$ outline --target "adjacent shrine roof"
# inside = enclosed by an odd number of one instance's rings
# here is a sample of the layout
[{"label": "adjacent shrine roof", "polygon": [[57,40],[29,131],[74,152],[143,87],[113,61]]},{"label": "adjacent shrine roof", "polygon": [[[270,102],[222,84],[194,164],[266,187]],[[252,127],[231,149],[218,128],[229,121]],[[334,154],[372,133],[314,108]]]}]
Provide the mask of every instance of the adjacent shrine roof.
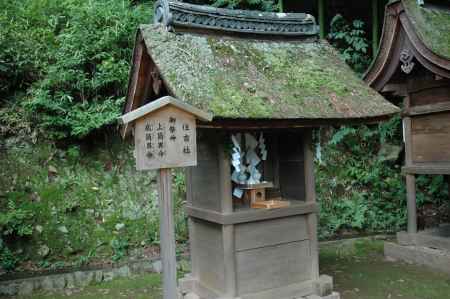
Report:
[{"label": "adjacent shrine roof", "polygon": [[342,120],[347,119],[381,119],[399,111],[360,79],[346,64],[329,44],[316,38],[317,30],[313,17],[305,14],[273,14],[236,12],[222,9],[208,8],[176,2],[165,2],[171,7],[162,7],[160,11],[156,7],[156,18],[165,25],[141,25],[138,31],[132,73],[140,73],[131,77],[128,102],[124,112],[128,112],[143,104],[146,99],[137,99],[136,95],[145,96],[133,89],[146,84],[132,81],[147,81],[139,54],[140,48],[150,59],[149,67],[153,69],[150,81],[158,80],[153,74],[157,73],[167,93],[198,108],[212,113],[215,119],[291,119],[313,120],[326,119]]},{"label": "adjacent shrine roof", "polygon": [[382,38],[377,56],[364,77],[365,81],[373,88],[380,91],[390,82],[399,77],[399,73],[406,75],[410,74],[418,63],[432,73],[444,78],[450,78],[450,6],[448,1],[426,1],[422,6],[415,0],[396,0],[390,2],[386,7]]},{"label": "adjacent shrine roof", "polygon": [[446,58],[450,60],[450,7],[432,5],[425,1],[425,5],[421,6],[417,4],[417,0],[402,0],[403,5],[407,14],[417,33],[420,38],[427,47],[436,54]]}]

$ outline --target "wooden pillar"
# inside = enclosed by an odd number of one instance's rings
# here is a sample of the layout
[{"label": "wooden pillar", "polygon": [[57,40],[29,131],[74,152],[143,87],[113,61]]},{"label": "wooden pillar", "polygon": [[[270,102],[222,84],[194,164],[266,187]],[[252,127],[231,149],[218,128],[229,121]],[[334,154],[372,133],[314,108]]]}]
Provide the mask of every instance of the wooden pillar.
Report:
[{"label": "wooden pillar", "polygon": [[378,0],[372,0],[372,45],[373,57],[377,57],[376,56],[378,50],[380,36],[379,38],[379,4]]},{"label": "wooden pillar", "polygon": [[406,177],[407,200],[407,212],[408,220],[407,229],[408,233],[417,233],[417,215],[416,196],[415,175],[413,174],[407,174]]},{"label": "wooden pillar", "polygon": [[283,0],[280,0],[279,3],[279,10],[280,12],[284,12],[284,5]]},{"label": "wooden pillar", "polygon": [[[314,154],[312,140],[312,129],[308,129],[303,136],[304,161],[306,202],[316,202],[315,178],[314,169]],[[310,243],[310,248],[312,263],[312,279],[315,280],[319,279],[319,267],[318,250],[317,227],[318,217],[316,213],[310,213],[307,217],[308,232]]]},{"label": "wooden pillar", "polygon": [[318,15],[320,30],[320,38],[324,39],[326,36],[326,17],[325,10],[326,0],[318,0]]},{"label": "wooden pillar", "polygon": [[160,226],[160,245],[163,273],[163,289],[164,299],[176,299],[178,295],[177,292],[177,282],[176,278],[177,270],[176,264],[175,235],[173,216],[171,184],[171,169],[165,168],[159,170],[158,182],[159,192]]},{"label": "wooden pillar", "polygon": [[[235,240],[234,236],[235,232],[234,224],[222,225],[222,238],[224,257],[225,292],[227,297],[232,298],[236,297],[237,293],[237,286],[235,252]],[[233,212],[233,210],[231,176],[230,158],[225,149],[226,147],[224,141],[227,136],[224,134],[217,134],[219,139],[217,143],[218,157],[220,192],[222,214],[228,214]]]},{"label": "wooden pillar", "polygon": [[[406,176],[407,205],[407,212],[408,222],[407,229],[408,233],[417,233],[417,215],[416,192],[416,185],[415,174],[408,173]],[[403,118],[404,133],[405,151],[405,166],[412,166],[412,146],[411,142],[412,134],[412,128],[411,130],[412,123],[411,118],[407,116]],[[404,106],[407,110],[410,106],[410,101],[409,97],[405,97]]]}]

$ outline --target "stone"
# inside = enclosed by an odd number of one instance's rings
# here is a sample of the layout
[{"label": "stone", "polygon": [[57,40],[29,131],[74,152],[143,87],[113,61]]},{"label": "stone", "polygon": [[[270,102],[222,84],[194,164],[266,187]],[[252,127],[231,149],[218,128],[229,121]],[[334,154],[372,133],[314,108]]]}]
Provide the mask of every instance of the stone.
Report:
[{"label": "stone", "polygon": [[115,272],[112,270],[108,271],[107,271],[103,273],[103,280],[106,281],[112,281],[115,277]]},{"label": "stone", "polygon": [[152,265],[153,269],[154,272],[158,273],[162,273],[162,262],[159,260],[155,261],[154,261]]},{"label": "stone", "polygon": [[55,290],[63,290],[66,286],[66,280],[64,276],[65,275],[55,275],[53,278],[53,285]]},{"label": "stone", "polygon": [[32,280],[26,280],[21,283],[20,284],[18,290],[18,295],[21,296],[27,296],[31,295],[34,289],[34,281]]},{"label": "stone", "polygon": [[321,275],[318,280],[316,286],[316,291],[319,296],[326,296],[330,294],[332,294],[333,288],[333,280],[331,276],[325,275]]},{"label": "stone", "polygon": [[115,270],[117,277],[129,277],[131,274],[130,268],[127,266],[123,266]]},{"label": "stone", "polygon": [[41,288],[46,291],[52,291],[54,290],[54,286],[53,281],[49,276],[46,276],[41,282]]},{"label": "stone", "polygon": [[41,245],[38,250],[38,255],[42,257],[46,257],[49,253],[50,251],[49,247],[45,245]]},{"label": "stone", "polygon": [[17,294],[18,292],[18,284],[12,283],[4,283],[0,284],[0,295],[13,296]]},{"label": "stone", "polygon": [[99,270],[97,271],[95,271],[94,276],[94,278],[95,282],[99,283],[103,281],[103,271]]},{"label": "stone", "polygon": [[75,283],[76,286],[79,287],[85,287],[89,285],[92,281],[94,276],[92,271],[90,272],[86,272],[78,271],[74,273]]},{"label": "stone", "polygon": [[67,274],[65,276],[66,283],[66,287],[70,289],[74,289],[75,287],[75,282],[74,275],[71,273]]},{"label": "stone", "polygon": [[340,299],[340,294],[337,292],[331,292],[333,293],[327,296],[323,297],[321,298],[323,299]]},{"label": "stone", "polygon": [[200,299],[200,298],[197,294],[190,292],[191,293],[187,293],[184,297],[184,299]]}]

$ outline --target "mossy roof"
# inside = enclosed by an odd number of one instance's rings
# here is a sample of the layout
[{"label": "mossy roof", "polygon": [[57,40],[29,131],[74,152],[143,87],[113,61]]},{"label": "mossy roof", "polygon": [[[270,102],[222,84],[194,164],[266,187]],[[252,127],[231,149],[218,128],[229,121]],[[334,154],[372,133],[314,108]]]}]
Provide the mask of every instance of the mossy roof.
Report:
[{"label": "mossy roof", "polygon": [[399,110],[369,87],[342,61],[339,55],[328,43],[321,41],[282,42],[223,38],[206,35],[180,34],[171,33],[160,27],[152,25],[141,25],[140,30],[149,53],[159,70],[165,84],[174,96],[200,109],[210,112],[217,118],[248,119],[320,119],[335,118],[339,119],[380,117],[395,113]]},{"label": "mossy roof", "polygon": [[442,9],[429,5],[422,6],[418,5],[417,0],[402,0],[405,10],[419,37],[429,49],[436,54],[445,58],[450,59],[450,10]]}]

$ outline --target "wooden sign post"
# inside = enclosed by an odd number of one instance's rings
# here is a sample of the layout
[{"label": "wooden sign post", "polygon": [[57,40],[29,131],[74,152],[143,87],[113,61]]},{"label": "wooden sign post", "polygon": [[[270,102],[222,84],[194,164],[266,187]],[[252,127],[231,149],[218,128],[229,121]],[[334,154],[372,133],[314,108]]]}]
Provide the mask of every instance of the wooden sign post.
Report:
[{"label": "wooden sign post", "polygon": [[136,165],[138,170],[146,170],[159,169],[158,180],[159,206],[160,212],[160,247],[163,270],[163,289],[164,299],[177,299],[176,262],[176,248],[171,189],[171,168],[193,166],[197,165],[196,134],[196,119],[210,122],[213,116],[170,96],[164,96],[124,115],[119,119],[122,124],[134,123],[134,130]]}]

